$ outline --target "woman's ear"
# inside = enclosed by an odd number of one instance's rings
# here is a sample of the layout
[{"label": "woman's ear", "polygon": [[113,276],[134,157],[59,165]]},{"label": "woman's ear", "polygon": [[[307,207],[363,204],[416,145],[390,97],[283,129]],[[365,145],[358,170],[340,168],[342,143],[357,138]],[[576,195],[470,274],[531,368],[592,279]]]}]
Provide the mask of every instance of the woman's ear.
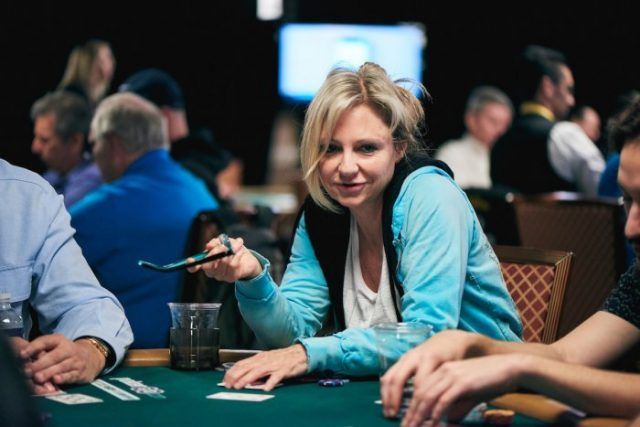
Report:
[{"label": "woman's ear", "polygon": [[397,143],[394,144],[395,161],[395,163],[398,163],[401,159],[405,157],[406,153],[407,144],[406,140],[401,142]]}]

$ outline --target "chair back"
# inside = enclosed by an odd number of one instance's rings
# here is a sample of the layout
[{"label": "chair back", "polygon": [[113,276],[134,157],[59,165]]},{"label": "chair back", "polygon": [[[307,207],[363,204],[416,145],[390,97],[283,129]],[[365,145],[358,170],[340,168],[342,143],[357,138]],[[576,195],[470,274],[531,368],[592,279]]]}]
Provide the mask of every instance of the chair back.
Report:
[{"label": "chair back", "polygon": [[567,286],[564,306],[560,317],[559,336],[565,335],[598,310],[602,303],[624,271],[626,265],[623,230],[624,226],[624,211],[622,205],[614,199],[586,199],[572,193],[553,193],[541,195],[517,198],[514,202],[520,238],[523,246],[554,250],[569,251],[576,255],[571,279]]},{"label": "chair back", "polygon": [[519,246],[520,242],[513,203],[514,198],[514,194],[509,191],[497,189],[477,189],[472,188],[464,190],[468,198],[474,209],[483,230],[488,239],[491,244]]},{"label": "chair back", "polygon": [[527,342],[535,342],[550,343],[556,341],[559,322],[566,286],[570,272],[573,254],[568,252],[541,250],[530,248],[506,246],[493,246],[498,257],[504,279],[511,296],[516,304],[523,326],[523,339]]},{"label": "chair back", "polygon": [[[280,275],[282,260],[275,236],[271,228],[273,214],[268,208],[260,207],[255,210],[254,214],[247,216],[246,212],[238,213],[224,207],[218,210],[201,212],[193,221],[185,254],[192,254],[202,251],[207,242],[221,233],[226,232],[232,237],[242,237],[247,247],[255,249],[272,262],[272,274],[277,279]],[[233,283],[220,282],[212,278],[208,278],[202,271],[195,274],[185,273],[181,295],[181,302],[213,302],[222,303],[218,320],[218,324],[220,331],[220,348],[235,349],[252,349],[257,348],[257,342],[254,334],[241,316],[235,294],[235,287]]]}]

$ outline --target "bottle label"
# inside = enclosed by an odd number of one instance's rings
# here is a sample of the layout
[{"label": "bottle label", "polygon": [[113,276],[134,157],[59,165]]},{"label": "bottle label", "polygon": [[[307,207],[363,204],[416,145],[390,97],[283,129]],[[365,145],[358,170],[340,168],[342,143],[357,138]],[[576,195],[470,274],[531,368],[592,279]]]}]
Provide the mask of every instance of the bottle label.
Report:
[{"label": "bottle label", "polygon": [[6,336],[11,337],[22,337],[23,333],[23,332],[22,328],[11,328],[7,329],[0,329],[0,333],[2,333]]}]

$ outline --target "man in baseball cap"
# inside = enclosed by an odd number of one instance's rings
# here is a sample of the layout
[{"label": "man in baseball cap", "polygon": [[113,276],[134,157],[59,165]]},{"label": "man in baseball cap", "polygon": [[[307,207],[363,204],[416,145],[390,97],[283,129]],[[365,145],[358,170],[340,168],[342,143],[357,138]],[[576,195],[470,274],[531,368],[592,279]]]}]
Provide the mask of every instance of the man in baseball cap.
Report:
[{"label": "man in baseball cap", "polygon": [[185,102],[182,90],[176,80],[163,70],[152,68],[148,68],[137,72],[129,77],[119,88],[119,92],[132,92],[145,98],[157,106],[167,121],[169,138],[171,143],[171,156],[190,172],[204,181],[212,194],[217,198],[226,199],[236,191],[241,183],[242,165],[240,161],[233,158],[230,152],[217,145],[214,141],[212,132],[205,128],[199,128],[191,131],[188,124]]}]

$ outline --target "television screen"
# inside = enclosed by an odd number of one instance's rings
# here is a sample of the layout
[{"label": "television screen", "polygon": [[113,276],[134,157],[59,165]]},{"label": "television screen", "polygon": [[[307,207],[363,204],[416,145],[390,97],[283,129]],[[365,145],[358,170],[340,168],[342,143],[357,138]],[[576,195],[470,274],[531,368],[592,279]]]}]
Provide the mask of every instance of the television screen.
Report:
[{"label": "television screen", "polygon": [[279,33],[279,92],[282,97],[290,101],[303,102],[310,101],[332,68],[340,66],[356,69],[366,61],[371,61],[382,65],[392,78],[409,78],[420,82],[422,76],[423,56],[426,40],[424,29],[418,24],[380,25],[310,24],[294,23],[281,26]]}]

